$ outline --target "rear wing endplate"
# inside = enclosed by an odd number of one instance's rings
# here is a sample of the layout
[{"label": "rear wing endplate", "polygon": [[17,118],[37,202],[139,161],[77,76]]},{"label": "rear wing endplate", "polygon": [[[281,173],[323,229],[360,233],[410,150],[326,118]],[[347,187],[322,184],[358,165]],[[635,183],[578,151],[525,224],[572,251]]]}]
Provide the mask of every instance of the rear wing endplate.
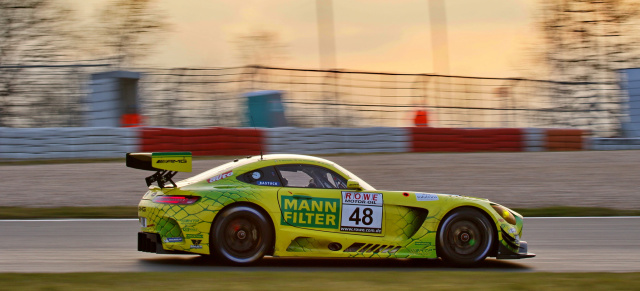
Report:
[{"label": "rear wing endplate", "polygon": [[126,166],[132,168],[152,171],[156,171],[156,173],[144,179],[149,187],[155,181],[161,189],[169,182],[175,187],[177,186],[172,179],[177,172],[192,172],[192,156],[191,152],[160,152],[156,153],[126,153]]}]

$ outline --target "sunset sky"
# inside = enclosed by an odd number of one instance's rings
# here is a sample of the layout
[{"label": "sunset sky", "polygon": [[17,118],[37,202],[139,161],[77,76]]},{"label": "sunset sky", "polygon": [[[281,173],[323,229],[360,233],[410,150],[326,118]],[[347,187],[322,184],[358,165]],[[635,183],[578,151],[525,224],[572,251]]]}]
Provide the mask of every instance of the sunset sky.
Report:
[{"label": "sunset sky", "polygon": [[[265,30],[277,33],[286,47],[286,59],[275,65],[299,68],[319,68],[320,64],[315,0],[181,0],[157,0],[158,8],[168,16],[166,20],[171,24],[171,30],[165,34],[155,53],[146,60],[148,64],[160,67],[223,67],[242,65],[233,42],[238,36],[258,30]],[[337,68],[346,69],[406,73],[433,73],[433,68],[428,0],[333,0]],[[450,74],[458,75],[494,77],[521,77],[520,70],[527,67],[528,56],[539,41],[535,36],[534,18],[540,0],[445,0],[449,42]],[[79,1],[67,0],[74,3],[83,17],[92,17],[106,0]]]}]

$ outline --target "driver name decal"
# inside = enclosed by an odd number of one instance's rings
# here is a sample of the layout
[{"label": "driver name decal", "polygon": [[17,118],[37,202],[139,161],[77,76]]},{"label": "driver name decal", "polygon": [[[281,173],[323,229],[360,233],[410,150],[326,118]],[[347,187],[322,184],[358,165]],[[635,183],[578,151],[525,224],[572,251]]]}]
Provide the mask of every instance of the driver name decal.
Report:
[{"label": "driver name decal", "polygon": [[326,198],[299,199],[292,196],[281,196],[282,220],[282,224],[287,224],[300,227],[338,229],[339,218],[338,215],[340,211],[340,199]]}]

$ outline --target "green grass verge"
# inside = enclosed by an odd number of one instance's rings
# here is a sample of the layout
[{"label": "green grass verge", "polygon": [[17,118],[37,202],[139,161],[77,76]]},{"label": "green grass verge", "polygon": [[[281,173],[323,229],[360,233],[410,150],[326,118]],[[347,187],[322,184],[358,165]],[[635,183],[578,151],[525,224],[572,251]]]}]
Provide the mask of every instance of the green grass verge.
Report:
[{"label": "green grass verge", "polygon": [[[45,208],[9,207],[0,207],[0,219],[26,219],[49,218],[137,218],[137,207],[131,206],[111,206],[109,207],[67,207]],[[640,216],[640,210],[622,210],[594,207],[578,207],[556,206],[557,207],[534,208],[515,208],[513,209],[526,217],[565,217],[572,216],[576,217],[593,216]]]},{"label": "green grass verge", "polygon": [[112,206],[110,207],[66,207],[44,208],[12,207],[0,207],[0,219],[26,219],[49,218],[137,218],[137,207],[125,206]]},{"label": "green grass verge", "polygon": [[597,216],[640,216],[640,210],[624,210],[596,207],[581,207],[559,206],[553,206],[555,207],[533,208],[514,208],[514,210],[526,217],[574,217]]},{"label": "green grass verge", "polygon": [[0,290],[365,290],[369,291],[380,290],[539,290],[636,290],[640,284],[640,273],[527,273],[434,271],[430,272],[394,272],[204,272],[156,273],[77,273],[55,274],[0,274]]}]

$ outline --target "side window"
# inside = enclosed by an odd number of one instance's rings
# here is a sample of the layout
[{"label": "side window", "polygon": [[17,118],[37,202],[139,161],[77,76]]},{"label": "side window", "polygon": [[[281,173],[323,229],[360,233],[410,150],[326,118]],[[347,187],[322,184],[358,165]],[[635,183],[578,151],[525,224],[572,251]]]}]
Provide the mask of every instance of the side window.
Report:
[{"label": "side window", "polygon": [[277,173],[274,167],[270,166],[250,171],[242,175],[238,176],[238,180],[248,183],[256,185],[265,186],[281,186],[281,183]]},{"label": "side window", "polygon": [[347,180],[342,177],[331,171],[330,171],[326,173],[327,175],[327,179],[334,187],[332,188],[342,189],[346,189]]},{"label": "side window", "polygon": [[280,165],[276,167],[283,179],[284,186],[288,187],[311,188],[338,189],[346,189],[346,179],[334,172],[328,169],[319,166],[299,164],[295,164],[291,165]]}]

